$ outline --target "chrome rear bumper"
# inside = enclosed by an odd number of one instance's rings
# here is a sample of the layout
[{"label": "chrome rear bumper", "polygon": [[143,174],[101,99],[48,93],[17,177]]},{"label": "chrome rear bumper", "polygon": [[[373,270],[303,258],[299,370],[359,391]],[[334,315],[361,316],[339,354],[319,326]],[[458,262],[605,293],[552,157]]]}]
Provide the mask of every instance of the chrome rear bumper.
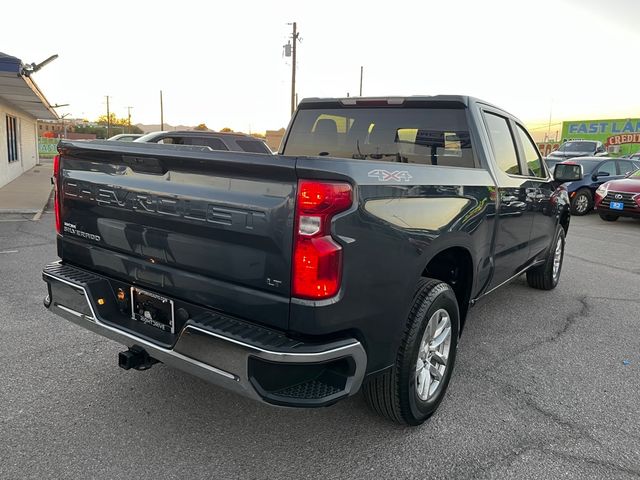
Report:
[{"label": "chrome rear bumper", "polygon": [[163,363],[245,396],[272,404],[297,407],[312,407],[328,405],[357,392],[361,385],[366,369],[366,354],[360,342],[351,338],[321,344],[300,342],[268,329],[212,312],[210,316],[200,315],[185,324],[172,347],[163,346],[117,327],[108,319],[100,317],[92,287],[99,282],[109,282],[106,278],[78,268],[57,262],[44,267],[43,278],[48,285],[49,294],[44,305],[54,313],[78,325],[129,347],[137,346],[142,348],[153,358]]}]

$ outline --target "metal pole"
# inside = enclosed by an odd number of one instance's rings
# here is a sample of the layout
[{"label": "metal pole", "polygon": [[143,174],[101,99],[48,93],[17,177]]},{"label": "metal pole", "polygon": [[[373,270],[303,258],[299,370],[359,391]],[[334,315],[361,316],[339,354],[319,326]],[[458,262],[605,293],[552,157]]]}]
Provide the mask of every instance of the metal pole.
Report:
[{"label": "metal pole", "polygon": [[551,99],[550,104],[549,120],[548,124],[547,139],[549,139],[550,135],[550,131],[552,119],[552,115],[553,99]]},{"label": "metal pole", "polygon": [[161,130],[164,130],[164,126],[163,107],[163,94],[161,89],[160,92],[160,107],[161,125]]},{"label": "metal pole", "polygon": [[359,96],[362,97],[362,93],[363,75],[363,66],[361,66],[360,73],[360,83]]},{"label": "metal pole", "polygon": [[109,100],[109,96],[106,96],[107,116],[107,138],[109,138],[111,137],[110,132],[111,128],[110,115]]},{"label": "metal pole", "polygon": [[292,42],[293,40],[292,49],[292,73],[291,96],[291,114],[293,114],[295,110],[296,106],[296,100],[295,96],[296,88],[296,57],[298,33],[297,32],[297,23],[293,21],[293,27]]},{"label": "metal pole", "polygon": [[134,108],[130,106],[127,106],[128,114],[128,129],[127,133],[131,133],[131,108]]}]

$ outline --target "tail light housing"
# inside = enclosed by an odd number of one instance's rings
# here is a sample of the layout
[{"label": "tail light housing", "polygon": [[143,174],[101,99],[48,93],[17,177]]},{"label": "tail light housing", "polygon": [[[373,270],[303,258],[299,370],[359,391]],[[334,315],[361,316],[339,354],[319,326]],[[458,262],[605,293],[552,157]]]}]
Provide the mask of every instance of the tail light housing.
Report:
[{"label": "tail light housing", "polygon": [[54,208],[56,231],[59,234],[61,234],[61,217],[60,206],[59,191],[58,184],[59,186],[60,164],[60,155],[55,155],[53,161],[53,173],[54,195]]},{"label": "tail light housing", "polygon": [[334,215],[350,208],[353,202],[351,185],[343,182],[329,182],[310,180],[300,180],[298,184],[292,274],[292,297],[318,300],[331,297],[337,294],[340,288],[342,268],[342,248],[331,236],[331,221]]}]

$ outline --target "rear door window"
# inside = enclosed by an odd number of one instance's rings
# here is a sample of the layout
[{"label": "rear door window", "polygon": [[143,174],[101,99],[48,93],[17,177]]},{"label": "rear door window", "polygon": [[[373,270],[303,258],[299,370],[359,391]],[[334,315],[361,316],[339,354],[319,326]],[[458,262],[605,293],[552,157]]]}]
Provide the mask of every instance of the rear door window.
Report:
[{"label": "rear door window", "polygon": [[250,140],[236,140],[236,144],[245,152],[256,153],[266,153],[271,154],[270,150],[265,146],[265,144],[260,141]]},{"label": "rear door window", "polygon": [[521,174],[521,171],[511,130],[507,119],[498,115],[484,111],[484,115],[496,162],[500,170],[508,174],[515,175]]},{"label": "rear door window", "polygon": [[183,143],[190,145],[207,146],[214,150],[219,150],[225,151],[229,150],[227,146],[221,139],[213,137],[185,137],[185,142]]},{"label": "rear door window", "polygon": [[621,175],[625,175],[636,170],[634,163],[630,161],[624,160],[617,160],[618,166],[618,174]]}]

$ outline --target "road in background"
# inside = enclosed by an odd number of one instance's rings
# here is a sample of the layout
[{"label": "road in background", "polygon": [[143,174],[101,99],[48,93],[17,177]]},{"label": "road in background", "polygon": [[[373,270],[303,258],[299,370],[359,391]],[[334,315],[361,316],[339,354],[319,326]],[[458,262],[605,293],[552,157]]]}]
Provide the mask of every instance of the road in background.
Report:
[{"label": "road in background", "polygon": [[640,265],[638,261],[640,222],[626,219],[610,224],[593,215],[572,218],[560,287],[550,293],[530,289],[522,279],[498,291],[472,310],[460,344],[456,368],[446,397],[436,415],[420,428],[401,428],[369,412],[360,394],[327,409],[295,410],[268,407],[208,385],[201,380],[157,364],[148,372],[124,371],[117,367],[117,353],[124,348],[46,312],[41,303],[46,291],[40,275],[43,264],[56,259],[52,215],[46,212],[40,221],[2,221],[0,229],[0,478],[389,478],[640,478]]}]

